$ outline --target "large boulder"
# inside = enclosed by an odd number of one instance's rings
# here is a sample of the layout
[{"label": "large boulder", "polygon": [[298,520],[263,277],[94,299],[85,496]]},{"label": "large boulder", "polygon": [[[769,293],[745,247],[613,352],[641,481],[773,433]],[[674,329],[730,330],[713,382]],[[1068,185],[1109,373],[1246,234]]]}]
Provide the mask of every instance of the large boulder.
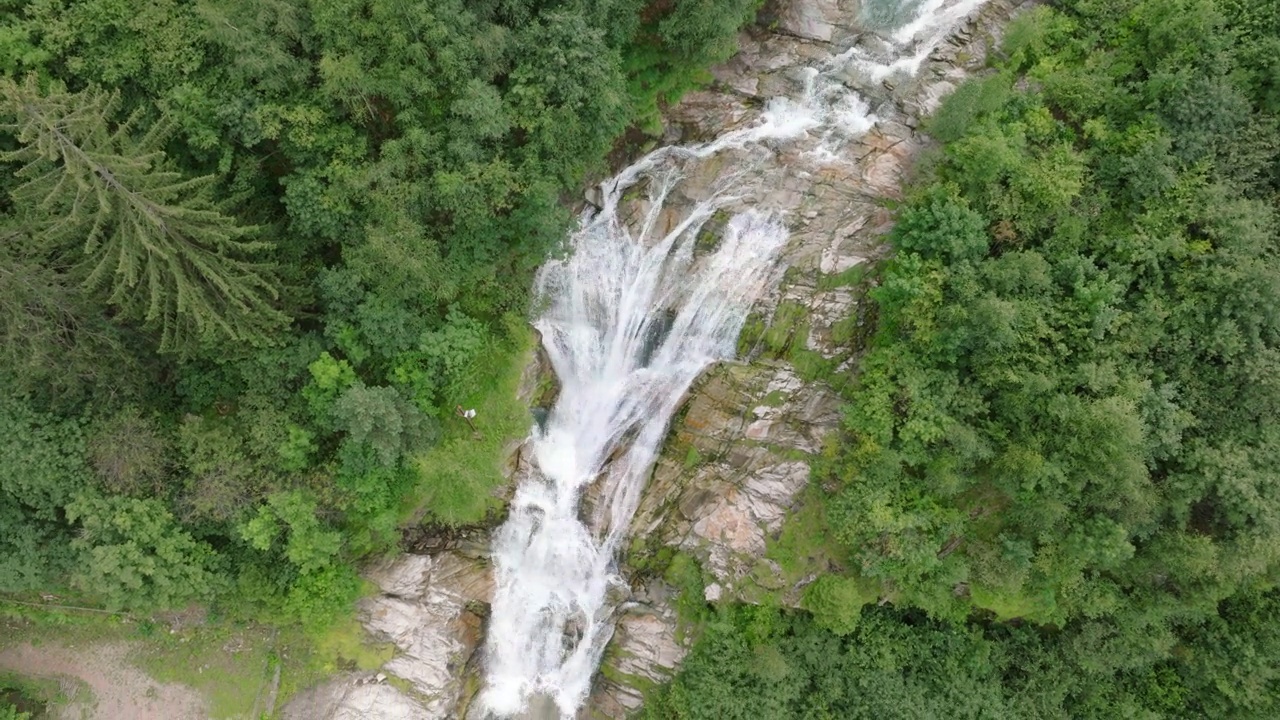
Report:
[{"label": "large boulder", "polygon": [[[382,592],[362,600],[357,608],[364,627],[375,639],[392,643],[397,650],[378,675],[341,677],[299,695],[282,710],[285,720],[450,720],[458,717],[467,684],[466,671],[482,639],[483,609],[493,598],[493,578],[486,560],[448,549],[432,555],[405,554],[377,564],[365,574]],[[387,683],[388,675],[402,680],[401,689]]]}]

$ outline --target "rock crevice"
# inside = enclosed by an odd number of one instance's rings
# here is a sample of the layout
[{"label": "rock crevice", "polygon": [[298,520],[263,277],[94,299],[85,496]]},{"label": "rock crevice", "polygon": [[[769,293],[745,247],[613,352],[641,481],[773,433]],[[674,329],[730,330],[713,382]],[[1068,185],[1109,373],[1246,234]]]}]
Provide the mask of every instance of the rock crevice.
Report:
[{"label": "rock crevice", "polygon": [[[865,97],[878,123],[822,164],[777,147],[780,178],[761,193],[759,206],[786,216],[792,234],[783,260],[790,268],[777,290],[761,304],[744,334],[746,362],[720,363],[695,384],[675,420],[631,525],[632,552],[622,563],[634,580],[583,718],[625,718],[641,705],[646,691],[670,678],[689,648],[676,611],[677,589],[635,568],[657,553],[678,551],[697,560],[705,578],[704,600],[754,602],[766,591],[793,605],[817,572],[786,571],[766,555],[810,480],[810,459],[828,443],[841,422],[839,383],[849,381],[862,332],[859,303],[869,282],[860,270],[886,254],[884,237],[892,227],[891,201],[899,199],[910,164],[929,141],[918,131],[921,119],[967,76],[984,71],[984,58],[1021,0],[991,0],[933,51],[914,78],[870,83],[851,71],[841,79]],[[360,602],[360,618],[373,636],[395,645],[396,655],[382,670],[384,681],[369,673],[340,677],[299,697],[284,711],[284,718],[389,720],[462,717],[478,686],[479,649],[493,582],[484,542],[436,543],[427,551],[376,564],[367,574],[381,592]],[[742,34],[739,54],[713,71],[713,87],[690,93],[667,113],[666,145],[712,138],[756,119],[762,98],[794,95],[808,67],[827,66],[837,53],[856,44],[870,48],[884,42],[859,25],[859,0],[778,0],[765,9],[774,24]],[[710,192],[725,169],[707,161],[684,180],[677,193],[692,202]],[[531,403],[556,391],[534,363],[521,395]],[[522,470],[520,449],[514,447],[507,469],[513,483]]]}]

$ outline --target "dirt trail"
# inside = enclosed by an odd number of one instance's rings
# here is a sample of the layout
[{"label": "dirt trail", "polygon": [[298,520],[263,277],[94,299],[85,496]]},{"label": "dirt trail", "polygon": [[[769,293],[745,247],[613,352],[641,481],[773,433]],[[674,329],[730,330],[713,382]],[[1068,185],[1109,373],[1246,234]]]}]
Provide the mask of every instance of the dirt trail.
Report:
[{"label": "dirt trail", "polygon": [[0,650],[0,669],[37,677],[70,677],[88,684],[94,698],[74,698],[70,704],[56,709],[54,717],[63,720],[206,720],[209,716],[204,699],[194,689],[178,684],[159,683],[127,662],[129,645],[118,643],[73,648],[57,644],[35,646],[25,643]]}]

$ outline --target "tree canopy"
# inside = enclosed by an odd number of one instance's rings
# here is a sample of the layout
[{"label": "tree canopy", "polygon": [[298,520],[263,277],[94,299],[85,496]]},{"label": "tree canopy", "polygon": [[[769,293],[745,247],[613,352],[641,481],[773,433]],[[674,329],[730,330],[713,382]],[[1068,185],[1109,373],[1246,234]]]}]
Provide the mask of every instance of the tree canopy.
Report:
[{"label": "tree canopy", "polygon": [[1280,428],[1280,134],[1274,88],[1280,5],[1226,0],[1066,0],[1016,16],[987,72],[961,86],[925,125],[940,143],[897,212],[892,254],[866,286],[874,330],[848,389],[842,437],[816,465],[821,524],[793,532],[833,537],[845,556],[806,590],[803,614],[733,607],[714,616],[684,669],[648,710],[652,718],[773,717],[917,717],[1274,717],[1280,693],[1273,657],[1280,572]]},{"label": "tree canopy", "polygon": [[[509,395],[530,340],[523,323],[534,269],[561,243],[572,219],[569,198],[589,174],[600,175],[625,128],[652,121],[658,106],[705,78],[705,66],[732,51],[738,29],[752,18],[755,0],[679,0],[654,6],[634,0],[496,0],[407,3],[382,0],[0,1],[0,166],[0,316],[0,593],[57,589],[112,608],[151,610],[207,601],[228,616],[319,625],[344,614],[359,586],[353,563],[397,544],[404,524],[479,522],[495,507],[505,436],[529,426]],[[452,411],[459,402],[484,408],[487,437],[473,441]],[[656,53],[670,61],[636,63]]]}]

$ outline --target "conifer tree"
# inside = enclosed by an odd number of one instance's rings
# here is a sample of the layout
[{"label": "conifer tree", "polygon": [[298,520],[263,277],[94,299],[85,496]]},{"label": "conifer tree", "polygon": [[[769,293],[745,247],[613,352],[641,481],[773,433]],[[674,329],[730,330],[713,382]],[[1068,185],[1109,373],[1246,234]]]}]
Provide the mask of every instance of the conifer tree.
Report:
[{"label": "conifer tree", "polygon": [[125,330],[112,322],[82,289],[65,266],[38,253],[30,238],[12,218],[0,218],[0,384],[18,393],[40,392],[47,397],[70,397],[90,385],[104,384],[116,388],[136,369],[136,363],[125,348]]},{"label": "conifer tree", "polygon": [[0,78],[0,128],[18,138],[19,148],[0,154],[0,161],[21,164],[16,174],[21,183],[12,192],[18,221],[47,255],[73,264],[87,289],[105,292],[107,301],[125,316],[159,332],[161,351],[183,353],[214,341],[262,343],[286,318],[272,305],[277,296],[270,267],[259,259],[269,244],[248,238],[254,232],[220,210],[210,197],[212,175],[188,180],[167,166],[162,148],[169,126],[163,118],[139,134],[140,112],[119,123],[112,122],[119,108],[119,95],[91,88],[74,94],[60,89],[42,90],[33,76],[22,83]]}]

